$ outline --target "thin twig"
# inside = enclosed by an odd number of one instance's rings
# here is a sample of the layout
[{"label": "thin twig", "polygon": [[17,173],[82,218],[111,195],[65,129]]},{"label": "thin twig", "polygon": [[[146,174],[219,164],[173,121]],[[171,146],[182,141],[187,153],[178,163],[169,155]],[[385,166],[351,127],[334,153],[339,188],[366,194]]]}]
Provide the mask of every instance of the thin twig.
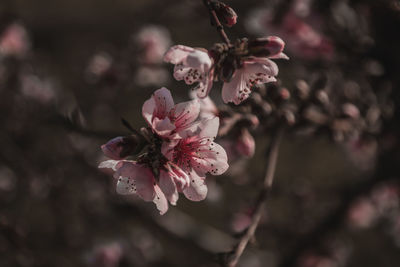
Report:
[{"label": "thin twig", "polygon": [[212,24],[215,25],[218,32],[221,38],[226,44],[230,46],[231,45],[230,40],[224,30],[223,26],[219,20],[219,19],[214,9],[212,4],[211,4],[210,0],[203,0],[204,5],[207,7],[212,21]]},{"label": "thin twig", "polygon": [[260,221],[264,209],[264,205],[269,195],[272,185],[276,168],[277,160],[279,149],[280,142],[282,138],[284,130],[283,127],[279,127],[276,131],[272,137],[267,153],[267,162],[266,166],[264,182],[263,187],[256,201],[255,208],[254,212],[251,219],[251,223],[235,248],[231,253],[230,257],[227,258],[226,266],[231,267],[235,267],[248,243],[253,237]]}]

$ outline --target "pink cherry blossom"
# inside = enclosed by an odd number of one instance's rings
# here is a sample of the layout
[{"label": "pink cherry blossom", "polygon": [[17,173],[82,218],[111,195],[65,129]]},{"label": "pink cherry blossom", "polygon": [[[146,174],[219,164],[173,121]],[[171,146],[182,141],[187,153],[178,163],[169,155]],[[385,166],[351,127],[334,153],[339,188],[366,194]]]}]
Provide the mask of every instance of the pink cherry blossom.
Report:
[{"label": "pink cherry blossom", "polygon": [[278,68],[276,64],[272,61],[266,58],[251,57],[243,62],[243,66],[235,71],[232,78],[229,82],[224,83],[222,90],[222,98],[225,103],[232,102],[237,105],[249,97],[251,90],[252,86],[264,83],[272,82],[277,81],[275,77],[278,73]]},{"label": "pink cherry blossom", "polygon": [[212,60],[207,52],[181,45],[175,45],[168,50],[164,57],[164,61],[175,65],[174,70],[174,76],[176,80],[184,80],[186,84],[191,85],[195,83],[199,84],[193,89],[197,91],[197,95],[200,99],[206,97],[211,89],[213,81],[213,77]]},{"label": "pink cherry blossom", "polygon": [[228,169],[227,156],[224,148],[214,142],[213,141],[217,134],[219,125],[219,119],[217,118],[202,121],[198,126],[198,130],[194,132],[190,130],[185,131],[180,140],[176,143],[171,143],[168,149],[164,150],[165,155],[169,160],[173,162],[189,175],[190,179],[190,186],[182,190],[187,198],[193,201],[199,201],[204,199],[207,194],[207,187],[204,180],[207,172],[215,175],[219,175],[224,173]]},{"label": "pink cherry blossom", "polygon": [[188,101],[174,105],[173,99],[169,90],[164,87],[155,91],[150,99],[145,102],[142,108],[142,113],[147,122],[158,135],[165,138],[170,137],[174,134],[178,134],[192,125],[198,117],[200,110],[200,105],[197,100]]},{"label": "pink cherry blossom", "polygon": [[111,244],[107,244],[100,246],[96,247],[92,253],[89,258],[89,262],[90,266],[95,267],[115,267],[119,266],[119,263],[123,255],[123,249],[120,243],[109,243]]}]

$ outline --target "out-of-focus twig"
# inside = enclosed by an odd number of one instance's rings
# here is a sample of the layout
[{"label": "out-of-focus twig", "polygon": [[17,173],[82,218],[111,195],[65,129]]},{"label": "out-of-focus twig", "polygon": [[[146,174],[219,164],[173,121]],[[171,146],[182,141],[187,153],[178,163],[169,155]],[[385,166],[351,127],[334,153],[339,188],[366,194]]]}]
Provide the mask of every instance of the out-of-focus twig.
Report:
[{"label": "out-of-focus twig", "polygon": [[233,251],[229,253],[229,255],[226,260],[225,266],[231,267],[235,267],[237,264],[249,241],[253,238],[256,230],[259,224],[261,217],[263,213],[265,203],[269,195],[272,185],[274,178],[276,167],[279,149],[280,142],[282,138],[284,131],[284,127],[279,127],[273,135],[268,148],[267,153],[267,160],[264,181],[263,187],[256,200],[254,212],[251,219],[251,223],[239,241],[239,242]]}]

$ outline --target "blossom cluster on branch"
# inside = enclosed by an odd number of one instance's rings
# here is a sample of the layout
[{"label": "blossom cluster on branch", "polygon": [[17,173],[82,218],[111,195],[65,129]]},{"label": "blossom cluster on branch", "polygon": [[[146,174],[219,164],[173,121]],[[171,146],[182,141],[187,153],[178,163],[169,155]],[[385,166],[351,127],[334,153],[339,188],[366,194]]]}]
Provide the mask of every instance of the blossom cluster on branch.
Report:
[{"label": "blossom cluster on branch", "polygon": [[[205,119],[198,119],[200,111],[200,103],[196,100],[175,104],[169,90],[165,88],[160,88],[143,104],[142,113],[149,126],[148,128],[142,128],[141,134],[137,133],[131,136],[114,138],[102,147],[103,153],[111,159],[101,163],[98,167],[112,169],[117,180],[117,192],[121,194],[136,194],[144,200],[154,202],[162,215],[168,210],[168,201],[175,206],[180,192],[193,201],[203,200],[207,194],[207,187],[205,183],[206,174],[220,175],[224,173],[228,167],[226,152],[221,146],[214,142],[219,128],[219,121],[217,117]],[[135,160],[129,158],[138,154]]]},{"label": "blossom cluster on branch", "polygon": [[[215,43],[210,50],[179,45],[172,46],[164,55],[164,61],[175,65],[173,77],[177,80],[184,80],[187,85],[198,84],[193,89],[196,93],[196,99],[175,105],[169,90],[164,87],[154,92],[151,98],[143,104],[142,113],[149,126],[141,129],[140,133],[136,131],[130,136],[114,138],[102,147],[103,153],[111,159],[100,163],[99,168],[113,169],[117,184],[117,192],[121,194],[135,194],[144,200],[154,202],[162,215],[168,210],[168,202],[175,206],[181,192],[192,201],[201,201],[207,196],[206,174],[221,175],[228,169],[228,157],[225,149],[214,141],[220,131],[219,126],[218,110],[208,96],[214,82],[223,81],[222,98],[225,103],[232,102],[237,105],[247,99],[255,85],[277,81],[278,67],[271,59],[289,59],[283,52],[285,44],[279,37],[273,36],[251,40],[245,38],[239,39],[232,45],[225,34],[225,43]],[[230,7],[218,1],[206,1],[211,13],[215,12],[217,22],[219,17],[224,24],[230,27],[236,23],[237,15]],[[248,158],[254,154],[255,142],[246,127],[241,127],[237,135],[237,151]],[[233,125],[228,119],[223,122]],[[258,125],[257,117],[253,124]],[[211,106],[214,111],[206,110]]]}]

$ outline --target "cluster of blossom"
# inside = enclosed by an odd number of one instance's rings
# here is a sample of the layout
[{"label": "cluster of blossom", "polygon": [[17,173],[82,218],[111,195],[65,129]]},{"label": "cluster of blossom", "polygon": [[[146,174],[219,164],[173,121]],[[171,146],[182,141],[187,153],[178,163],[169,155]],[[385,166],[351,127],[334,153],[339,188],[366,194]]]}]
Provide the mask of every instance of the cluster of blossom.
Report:
[{"label": "cluster of blossom", "polygon": [[196,48],[180,45],[172,46],[164,56],[166,62],[174,64],[174,77],[178,80],[183,80],[186,84],[191,85],[197,82],[195,89],[199,98],[204,98],[209,94],[214,82],[219,80],[223,82],[222,91],[222,98],[225,103],[233,102],[234,104],[238,105],[249,97],[253,86],[276,81],[275,77],[278,73],[278,67],[271,59],[289,59],[283,52],[285,43],[279,37],[273,36],[262,38],[258,38],[254,40],[241,39],[230,46],[225,44],[217,43],[208,51],[202,48]]},{"label": "cluster of blossom", "polygon": [[328,240],[328,244],[325,244],[324,249],[324,253],[319,252],[315,251],[309,251],[300,256],[296,266],[303,267],[338,267],[345,266],[348,262],[351,251],[351,246],[345,242],[340,240],[337,238],[329,241]]},{"label": "cluster of blossom", "polygon": [[130,61],[122,60],[110,49],[100,51],[94,54],[89,61],[86,70],[86,78],[89,83],[98,83],[104,81],[118,83],[122,79],[132,79],[124,76],[124,71],[133,67],[135,73],[134,78],[135,84],[142,87],[153,86],[160,86],[169,80],[168,72],[163,64],[163,56],[170,46],[171,42],[169,31],[164,27],[157,25],[148,25],[141,28],[138,32],[134,34],[131,40],[132,44],[128,47],[124,47],[120,54],[124,59],[129,53],[135,62],[132,65]]},{"label": "cluster of blossom", "polygon": [[[214,141],[218,133],[219,121],[218,117],[203,119],[199,119],[200,105],[198,99],[181,103],[175,105],[169,89],[162,88],[154,92],[150,99],[145,102],[142,108],[142,113],[151,130],[142,129],[142,141],[138,141],[139,137],[117,137],[102,146],[103,153],[111,159],[101,163],[98,167],[111,169],[115,172],[114,176],[117,180],[117,192],[121,194],[136,194],[144,200],[154,202],[162,215],[168,210],[168,201],[175,206],[180,192],[193,201],[199,201],[205,199],[207,192],[207,187],[205,183],[206,174],[219,175],[225,172],[228,167],[226,151]],[[145,147],[140,155],[134,160],[129,159],[144,139]]]},{"label": "cluster of blossom", "polygon": [[[226,135],[222,132],[234,132],[235,144],[235,153],[249,157],[253,156],[255,149],[255,142],[248,129],[251,125],[254,129],[258,124],[257,118],[251,115],[239,117],[227,116],[215,107],[208,95],[215,81],[223,81],[222,98],[225,103],[232,102],[237,105],[247,99],[255,85],[277,81],[278,67],[271,59],[289,59],[283,52],[285,44],[279,37],[271,36],[249,40],[245,38],[237,40],[233,45],[229,41],[215,44],[210,50],[179,45],[172,46],[163,57],[164,61],[175,65],[174,72],[175,79],[184,80],[187,85],[198,84],[194,89],[196,99],[175,105],[169,91],[165,88],[158,89],[149,100],[144,103],[142,112],[151,129],[130,137],[118,137],[102,146],[103,152],[112,159],[100,164],[99,168],[109,168],[115,171],[114,176],[118,179],[117,192],[121,194],[135,193],[146,201],[153,201],[162,214],[168,210],[168,202],[175,206],[180,191],[190,200],[197,201],[204,199],[207,193],[207,188],[204,181],[207,172],[216,175],[224,173],[228,167],[226,150],[212,141],[217,137]],[[137,39],[144,52],[142,59],[146,64],[157,63],[167,43],[166,38],[161,38],[158,30],[152,28],[141,32]],[[209,1],[210,6],[224,24],[230,27],[236,23],[237,16],[233,9],[219,1]],[[127,159],[137,153],[137,147],[143,147],[142,142],[146,143],[146,150],[134,160]],[[216,115],[221,118],[222,126],[219,130],[219,119]]]},{"label": "cluster of blossom", "polygon": [[[382,218],[386,218],[393,222],[399,221],[400,215],[400,188],[398,184],[394,183],[385,183],[374,188],[370,194],[359,198],[353,203],[348,211],[348,216],[347,218],[350,226],[354,228],[363,229],[371,227]],[[397,223],[393,223],[393,232],[398,227]],[[399,238],[399,234],[398,231],[395,237]]]}]

